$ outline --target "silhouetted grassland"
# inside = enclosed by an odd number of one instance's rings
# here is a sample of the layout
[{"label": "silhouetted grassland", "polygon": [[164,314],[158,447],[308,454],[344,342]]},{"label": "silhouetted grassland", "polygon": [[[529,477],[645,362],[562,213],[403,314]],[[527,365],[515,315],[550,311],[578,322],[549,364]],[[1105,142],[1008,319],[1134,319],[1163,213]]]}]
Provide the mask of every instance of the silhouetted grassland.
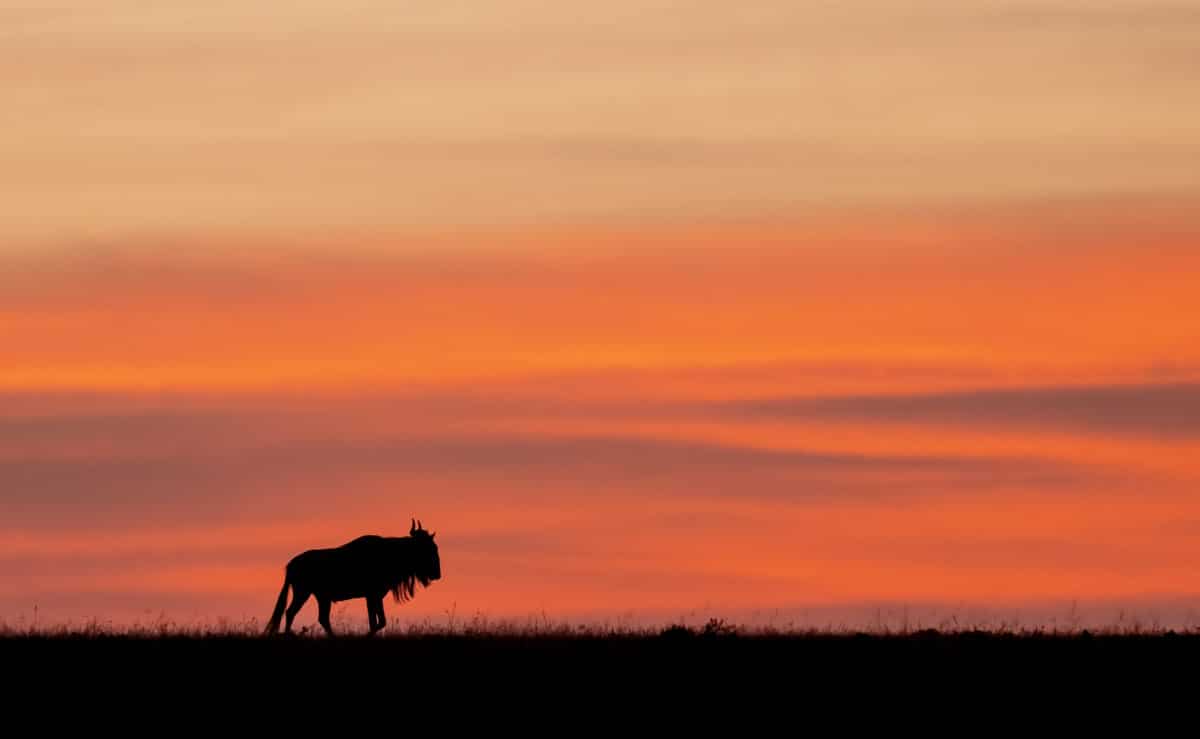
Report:
[{"label": "silhouetted grassland", "polygon": [[[236,735],[249,720],[310,729],[332,719],[346,730],[356,724],[403,731],[414,719],[451,734],[484,722],[496,733],[540,731],[556,736],[735,733],[739,736],[808,734],[831,736],[882,725],[889,733],[941,725],[969,731],[1006,724],[1011,731],[1048,730],[1047,714],[1055,715],[1063,732],[1120,712],[1143,717],[1181,716],[1194,702],[1191,676],[1200,662],[1200,633],[987,631],[880,633],[723,629],[604,630],[593,628],[461,630],[401,629],[375,636],[262,637],[250,630],[121,631],[87,628],[37,634],[8,632],[0,638],[0,698],[9,713],[60,726],[60,717],[162,726],[165,717],[172,729]],[[819,729],[833,720],[836,734]]]},{"label": "silhouetted grassland", "polygon": [[558,623],[547,621],[493,621],[477,617],[464,622],[443,624],[430,621],[393,624],[385,631],[371,637],[354,621],[335,624],[337,634],[331,639],[315,624],[298,625],[293,635],[263,636],[263,626],[257,619],[235,624],[224,620],[214,624],[187,625],[164,619],[147,624],[119,625],[95,620],[81,624],[27,626],[0,622],[0,643],[10,648],[20,644],[85,643],[136,644],[141,642],[259,644],[290,650],[349,648],[354,643],[369,648],[388,649],[395,645],[481,643],[528,645],[534,643],[561,645],[592,643],[621,643],[688,648],[710,648],[714,645],[787,644],[945,644],[970,645],[1164,643],[1179,644],[1200,642],[1200,627],[1178,630],[1144,626],[1136,622],[1103,628],[1056,628],[1007,625],[950,629],[882,627],[864,630],[842,627],[742,626],[714,618],[701,625],[674,624],[664,627],[628,626]]},{"label": "silhouetted grassland", "polygon": [[759,701],[817,689],[870,690],[924,686],[931,690],[953,690],[1012,682],[1018,690],[1059,691],[1099,682],[1118,683],[1192,672],[1200,661],[1200,631],[1154,631],[1133,627],[1097,631],[991,630],[880,632],[735,628],[718,620],[701,627],[622,629],[545,624],[438,627],[426,624],[397,627],[374,637],[354,634],[328,638],[318,632],[290,637],[262,637],[259,625],[183,628],[168,624],[120,629],[94,624],[76,628],[0,630],[0,659],[8,676],[28,685],[52,684],[62,688],[62,675],[89,689],[217,691],[233,699],[318,689],[350,695],[358,691],[398,691],[409,695],[452,690],[460,694],[505,693],[546,696],[620,696],[641,701],[660,694],[711,695],[711,700]]}]

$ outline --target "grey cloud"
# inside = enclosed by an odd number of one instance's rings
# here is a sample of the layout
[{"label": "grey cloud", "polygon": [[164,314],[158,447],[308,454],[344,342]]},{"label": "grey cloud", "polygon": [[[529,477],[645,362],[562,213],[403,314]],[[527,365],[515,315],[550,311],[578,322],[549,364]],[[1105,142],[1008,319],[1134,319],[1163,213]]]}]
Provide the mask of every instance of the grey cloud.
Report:
[{"label": "grey cloud", "polygon": [[4,581],[8,583],[19,582],[33,586],[42,575],[67,575],[83,578],[99,578],[116,574],[136,573],[148,567],[165,569],[198,565],[240,567],[266,565],[282,567],[287,557],[281,558],[278,547],[216,541],[209,547],[190,546],[174,550],[132,551],[116,553],[103,551],[84,554],[36,554],[0,555],[0,571],[5,573]]},{"label": "grey cloud", "polygon": [[[602,485],[616,497],[632,493],[730,498],[813,499],[826,497],[869,498],[910,495],[950,488],[966,493],[1025,486],[1075,487],[1102,478],[1101,472],[1051,460],[996,457],[910,457],[771,451],[723,445],[630,438],[534,438],[497,435],[348,441],[323,439],[242,450],[233,453],[213,452],[200,446],[188,451],[149,457],[83,459],[23,458],[0,461],[4,517],[13,524],[78,524],[129,520],[170,523],[197,520],[232,520],[279,505],[291,512],[379,504],[355,489],[355,478],[378,475],[413,481],[413,487],[437,483],[444,502],[457,503],[486,500],[498,490],[532,499],[554,498]],[[327,489],[327,494],[291,492],[314,487]]]},{"label": "grey cloud", "polygon": [[1150,3],[1110,2],[1106,4],[1097,2],[1077,3],[1047,2],[1020,6],[1011,5],[973,13],[969,21],[972,27],[984,32],[990,29],[1043,29],[1047,27],[1074,31],[1109,28],[1127,33],[1131,28],[1140,29],[1163,27],[1172,28],[1200,24],[1200,9],[1192,2],[1162,2]]},{"label": "grey cloud", "polygon": [[0,443],[10,450],[38,442],[61,445],[90,441],[117,440],[120,444],[129,446],[147,444],[180,446],[218,440],[230,432],[244,427],[249,420],[242,414],[194,410],[144,410],[132,412],[107,411],[95,413],[0,418]]},{"label": "grey cloud", "polygon": [[946,425],[968,425],[983,428],[997,426],[1036,429],[1055,429],[1164,438],[1192,438],[1200,435],[1200,383],[1179,383],[1072,387],[1047,387],[1027,389],[986,389],[971,391],[905,395],[865,395],[824,398],[782,398],[734,402],[718,406],[722,415],[746,418],[799,418]]}]

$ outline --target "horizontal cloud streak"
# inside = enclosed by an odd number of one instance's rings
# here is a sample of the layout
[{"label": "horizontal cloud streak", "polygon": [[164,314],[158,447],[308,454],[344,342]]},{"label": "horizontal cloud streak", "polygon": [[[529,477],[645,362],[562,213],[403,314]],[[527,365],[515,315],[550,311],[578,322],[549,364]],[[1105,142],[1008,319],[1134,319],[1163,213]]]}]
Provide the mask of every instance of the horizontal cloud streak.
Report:
[{"label": "horizontal cloud streak", "polygon": [[[341,394],[231,393],[14,394],[0,429],[0,480],[5,484],[0,513],[7,530],[0,557],[0,614],[26,613],[34,602],[47,614],[80,614],[81,605],[128,620],[169,606],[174,614],[259,614],[277,589],[280,564],[301,548],[329,545],[419,512],[439,531],[455,581],[398,615],[440,613],[458,603],[510,614],[542,601],[555,611],[664,607],[709,601],[734,603],[839,602],[865,597],[934,597],[951,591],[981,598],[1054,595],[1069,585],[1090,592],[1123,593],[1145,585],[1168,591],[1181,566],[1161,564],[1186,549],[1183,533],[1164,535],[1157,530],[1173,484],[1101,458],[1068,460],[984,444],[955,453],[837,451],[813,437],[767,448],[703,438],[687,425],[699,413],[723,407],[725,426],[755,425],[746,407],[658,399],[647,388],[672,385],[670,371],[646,385],[646,374],[596,371],[555,383],[533,380],[424,391]],[[736,372],[688,370],[695,385],[718,391]],[[506,424],[511,417],[534,422],[531,431],[516,432]],[[555,430],[564,419],[581,423],[580,431]],[[926,378],[946,379],[935,366]]]},{"label": "horizontal cloud streak", "polygon": [[1113,433],[1146,437],[1187,438],[1200,437],[1200,383],[1176,383],[1113,386],[986,389],[964,392],[810,398],[784,398],[735,402],[718,406],[723,412],[742,418],[797,418],[895,423],[960,425],[984,428],[1002,426],[1034,430],[1063,429],[1083,433]]},{"label": "horizontal cloud streak", "polygon": [[[969,495],[1003,489],[1071,489],[1100,483],[1110,478],[1097,470],[1051,460],[996,457],[917,457],[772,451],[723,445],[638,438],[527,438],[494,436],[347,441],[324,439],[222,453],[198,447],[153,457],[8,459],[0,461],[0,479],[5,480],[4,517],[13,524],[46,525],[56,522],[185,522],[198,519],[224,521],[274,505],[312,513],[335,501],[339,506],[368,507],[380,504],[378,492],[357,493],[347,487],[356,479],[386,479],[436,482],[440,497],[482,503],[501,493],[529,501],[569,494],[582,505],[590,496],[712,497],[729,499],[838,500],[857,501],[928,495]],[[445,484],[459,482],[455,493],[446,493]]]}]

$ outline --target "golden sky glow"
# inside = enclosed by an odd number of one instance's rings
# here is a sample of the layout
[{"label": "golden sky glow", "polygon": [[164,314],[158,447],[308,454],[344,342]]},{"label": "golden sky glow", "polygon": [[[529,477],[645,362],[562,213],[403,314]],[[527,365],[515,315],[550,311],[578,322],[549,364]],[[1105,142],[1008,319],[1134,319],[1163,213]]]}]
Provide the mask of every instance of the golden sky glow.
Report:
[{"label": "golden sky glow", "polygon": [[0,232],[41,244],[178,233],[181,228],[301,233],[309,229],[474,226],[789,218],[799,211],[863,204],[898,206],[1196,193],[1200,103],[1196,101],[1194,46],[1200,15],[1188,0],[848,0],[844,2],[612,0],[599,6],[541,0],[410,3],[379,0],[239,0],[81,3],[0,1],[0,89],[6,90],[0,156]]}]

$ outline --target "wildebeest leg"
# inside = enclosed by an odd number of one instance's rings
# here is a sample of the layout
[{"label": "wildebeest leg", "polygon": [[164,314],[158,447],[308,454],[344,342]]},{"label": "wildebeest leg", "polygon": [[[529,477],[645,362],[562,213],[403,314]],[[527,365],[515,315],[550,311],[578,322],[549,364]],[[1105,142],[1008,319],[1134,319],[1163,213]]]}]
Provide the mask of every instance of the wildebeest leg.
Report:
[{"label": "wildebeest leg", "polygon": [[319,622],[329,636],[334,636],[330,621],[331,600],[318,596],[319,618]]},{"label": "wildebeest leg", "polygon": [[383,610],[382,597],[368,597],[367,601],[370,630],[370,634],[374,634],[385,626],[385,620]]},{"label": "wildebeest leg", "polygon": [[382,596],[376,600],[376,608],[377,630],[381,630],[385,628],[386,624],[386,621],[384,609],[384,602]]},{"label": "wildebeest leg", "polygon": [[293,586],[293,599],[291,604],[286,611],[286,626],[285,633],[291,633],[292,625],[295,617],[302,608],[310,596],[310,592],[297,586]]}]

